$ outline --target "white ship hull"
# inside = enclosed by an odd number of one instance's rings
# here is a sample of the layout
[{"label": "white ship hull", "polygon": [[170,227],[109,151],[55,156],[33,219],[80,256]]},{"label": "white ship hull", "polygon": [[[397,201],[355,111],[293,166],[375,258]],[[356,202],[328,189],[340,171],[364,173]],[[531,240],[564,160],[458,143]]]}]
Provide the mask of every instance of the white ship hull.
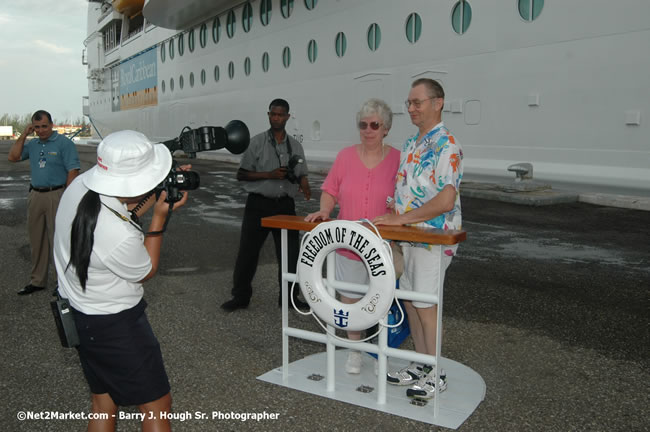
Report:
[{"label": "white ship hull", "polygon": [[[89,73],[89,96],[84,110],[102,135],[121,129],[135,129],[161,141],[178,135],[184,126],[224,125],[233,118],[245,121],[253,134],[268,128],[266,113],[269,101],[279,96],[290,101],[292,116],[287,129],[303,142],[309,161],[332,161],[338,150],[359,140],[354,117],[361,103],[372,96],[385,99],[396,113],[388,141],[397,147],[414,131],[403,104],[412,81],[420,76],[441,80],[446,92],[446,107],[442,118],[464,148],[466,176],[504,176],[510,163],[532,162],[536,179],[625,189],[629,194],[650,194],[650,137],[647,117],[650,110],[650,55],[650,2],[635,0],[608,1],[604,0],[546,0],[537,19],[528,22],[521,17],[516,0],[472,0],[470,24],[462,36],[453,30],[455,0],[320,0],[311,11],[302,0],[295,0],[290,18],[283,18],[280,0],[273,0],[269,24],[260,23],[262,0],[250,1],[252,13],[250,32],[243,29],[245,2],[187,1],[187,9],[172,7],[164,0],[148,0],[144,6],[145,28],[126,39],[130,20],[115,11],[101,12],[100,3],[90,2],[86,51]],[[112,45],[105,43],[113,22],[121,21],[124,35]],[[375,22],[382,32],[376,52],[370,48],[368,30]],[[407,32],[414,36],[413,12],[421,18],[421,31],[415,44],[408,41]],[[346,54],[338,58],[336,36],[342,31],[346,38]],[[234,38],[227,37],[228,11],[233,10],[236,20]],[[212,39],[213,17],[218,16],[222,27],[218,44]],[[307,56],[310,39],[318,43],[317,59],[312,63]],[[291,50],[291,65],[283,67],[285,46]],[[201,25],[206,24],[206,47],[201,46]],[[181,28],[176,30],[148,24],[146,17],[166,26]],[[269,69],[265,72],[262,66],[264,52],[269,54]],[[245,75],[245,58],[250,58],[250,75]],[[195,44],[191,52],[188,45],[192,29]],[[174,59],[170,59],[169,43],[174,43]],[[229,63],[234,65],[234,78],[229,77]],[[181,34],[185,53],[178,53]],[[214,67],[219,67],[219,80],[215,82]]]}]

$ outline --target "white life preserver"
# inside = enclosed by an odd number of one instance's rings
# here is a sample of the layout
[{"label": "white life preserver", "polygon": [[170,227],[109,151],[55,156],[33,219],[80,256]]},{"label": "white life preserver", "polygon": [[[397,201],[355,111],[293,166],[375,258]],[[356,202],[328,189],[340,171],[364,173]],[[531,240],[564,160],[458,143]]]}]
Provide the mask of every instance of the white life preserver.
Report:
[{"label": "white life preserver", "polygon": [[[316,315],[325,322],[340,329],[356,331],[367,329],[378,323],[388,313],[394,298],[395,276],[390,249],[387,243],[371,230],[355,221],[338,220],[321,223],[305,236],[302,243],[297,266],[297,273],[302,293]],[[337,249],[348,249],[360,256],[365,265],[369,275],[369,286],[366,295],[354,304],[342,303],[328,293],[322,278],[322,266],[327,255]]]}]

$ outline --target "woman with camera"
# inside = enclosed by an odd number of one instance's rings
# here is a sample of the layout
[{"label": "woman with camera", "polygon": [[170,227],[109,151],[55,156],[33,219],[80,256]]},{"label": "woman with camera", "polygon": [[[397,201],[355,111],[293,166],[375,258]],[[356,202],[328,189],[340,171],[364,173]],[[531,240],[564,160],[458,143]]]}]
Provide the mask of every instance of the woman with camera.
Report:
[{"label": "woman with camera", "polygon": [[[400,160],[400,151],[384,143],[384,139],[392,126],[392,111],[384,101],[377,99],[370,99],[363,104],[356,117],[361,143],[340,150],[321,188],[320,210],[307,216],[305,221],[327,220],[337,203],[340,209],[338,219],[351,220],[372,219],[387,212],[388,198],[392,199],[395,187],[395,180]],[[339,249],[336,254],[336,280],[368,285],[369,280],[367,271],[359,256],[349,250]],[[362,358],[360,351],[350,351],[345,367],[347,373],[360,374]],[[349,304],[357,302],[362,296],[354,293],[346,292],[340,296],[341,302]],[[348,339],[361,340],[361,331],[348,331]]]},{"label": "woman with camera", "polygon": [[[162,234],[170,209],[164,190],[157,200],[151,196],[155,187],[169,174],[172,164],[171,152],[163,145],[151,143],[143,134],[133,131],[121,131],[108,135],[99,145],[97,151],[97,165],[77,178],[66,190],[61,200],[55,221],[54,255],[60,295],[68,300],[72,307],[80,342],[77,348],[83,371],[90,388],[93,413],[106,413],[106,419],[90,419],[88,431],[114,431],[118,406],[136,405],[144,415],[142,426],[144,431],[163,431],[171,429],[166,415],[171,409],[170,388],[159,345],[145,314],[142,283],[154,276],[159,266]],[[147,234],[131,219],[131,212],[138,217],[152,207],[153,213]],[[173,204],[174,211],[187,202],[187,191],[179,201]]]}]

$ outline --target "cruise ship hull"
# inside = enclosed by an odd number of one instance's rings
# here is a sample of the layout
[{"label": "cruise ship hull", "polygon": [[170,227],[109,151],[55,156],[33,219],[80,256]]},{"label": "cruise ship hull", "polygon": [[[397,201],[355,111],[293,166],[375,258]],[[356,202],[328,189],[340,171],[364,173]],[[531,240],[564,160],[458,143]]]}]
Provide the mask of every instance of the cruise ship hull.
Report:
[{"label": "cruise ship hull", "polygon": [[[171,2],[147,0],[143,8],[144,18],[128,16],[90,1],[85,56],[89,72],[89,95],[83,108],[101,136],[119,129],[135,129],[162,141],[178,135],[184,126],[223,125],[233,118],[245,121],[253,134],[268,128],[267,109],[269,101],[280,96],[290,102],[292,115],[287,130],[303,143],[309,161],[331,162],[341,148],[359,141],[354,116],[363,101],[373,96],[385,99],[394,111],[394,121],[386,141],[399,149],[405,138],[415,132],[403,103],[413,79],[425,76],[439,80],[447,91],[443,119],[463,147],[466,176],[512,176],[507,167],[520,161],[534,164],[534,179],[606,188],[616,187],[631,194],[650,195],[650,137],[646,118],[650,108],[650,88],[646,82],[650,66],[647,48],[650,44],[650,3],[635,1],[575,0],[567,4],[555,1],[540,2],[535,19],[524,19],[521,1],[499,1],[413,0],[398,2],[387,0],[321,1],[188,2],[190,10],[177,9],[166,15],[161,11]],[[119,40],[110,40],[112,27],[121,32]],[[458,21],[458,6],[471,9],[461,12],[464,20]],[[141,22],[141,31],[128,29]],[[292,4],[288,19],[283,17]]]}]

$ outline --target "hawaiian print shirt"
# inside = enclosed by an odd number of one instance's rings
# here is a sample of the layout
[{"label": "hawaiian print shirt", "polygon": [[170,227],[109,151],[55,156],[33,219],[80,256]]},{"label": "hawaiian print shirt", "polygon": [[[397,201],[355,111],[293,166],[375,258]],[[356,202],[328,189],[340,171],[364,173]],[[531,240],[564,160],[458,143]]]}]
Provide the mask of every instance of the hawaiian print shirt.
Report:
[{"label": "hawaiian print shirt", "polygon": [[[434,218],[414,225],[416,226],[449,230],[460,230],[462,225],[460,194],[459,190],[463,172],[463,155],[461,147],[441,121],[420,140],[419,133],[407,140],[402,150],[400,165],[396,176],[395,207],[399,215],[420,207],[433,198],[447,185],[452,185],[456,191],[455,205],[453,209]],[[456,247],[444,247],[444,253],[451,256],[455,254]],[[431,245],[423,243],[416,246],[432,249]]]}]

